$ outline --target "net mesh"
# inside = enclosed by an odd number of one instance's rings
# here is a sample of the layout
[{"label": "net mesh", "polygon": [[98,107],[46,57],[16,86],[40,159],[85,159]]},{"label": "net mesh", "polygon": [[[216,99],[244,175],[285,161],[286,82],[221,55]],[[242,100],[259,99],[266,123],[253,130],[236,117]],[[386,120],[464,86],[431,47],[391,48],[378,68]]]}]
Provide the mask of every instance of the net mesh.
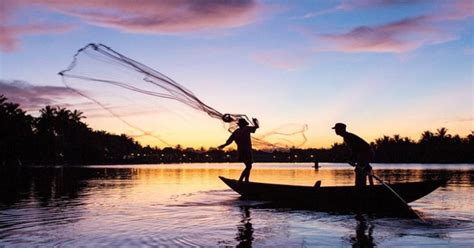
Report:
[{"label": "net mesh", "polygon": [[[188,107],[224,123],[224,127],[231,132],[238,128],[237,123],[238,119],[243,118],[253,125],[253,120],[244,114],[235,114],[223,113],[205,103],[191,91],[167,76],[143,64],[117,52],[105,45],[91,43],[78,50],[69,66],[59,73],[65,86],[87,99],[94,105],[101,107],[98,109],[88,105],[90,116],[103,117],[105,111],[107,115],[113,117],[124,125],[126,130],[117,130],[133,137],[151,137],[168,146],[172,145],[163,136],[166,132],[159,123],[154,123],[148,114],[170,112],[174,114],[174,118],[179,119],[180,114],[183,114],[182,106]],[[302,146],[306,141],[305,132],[308,126],[299,124],[286,124],[265,133],[252,136],[254,147],[258,149],[283,149]],[[170,102],[180,103],[181,106],[175,105]],[[163,99],[172,100],[164,103]]]}]

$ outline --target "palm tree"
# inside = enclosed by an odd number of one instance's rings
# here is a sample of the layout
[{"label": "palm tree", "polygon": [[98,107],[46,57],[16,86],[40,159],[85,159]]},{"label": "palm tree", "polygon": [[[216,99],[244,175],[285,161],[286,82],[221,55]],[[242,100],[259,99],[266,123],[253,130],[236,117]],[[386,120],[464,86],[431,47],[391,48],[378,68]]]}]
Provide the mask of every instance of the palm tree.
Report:
[{"label": "palm tree", "polygon": [[420,142],[428,142],[432,140],[434,136],[434,134],[430,131],[424,131],[421,136]]},{"label": "palm tree", "polygon": [[40,110],[40,115],[41,116],[36,119],[37,125],[36,124],[37,131],[38,133],[49,134],[54,134],[54,125],[53,121],[56,115],[56,109],[48,105]]},{"label": "palm tree", "polygon": [[30,154],[30,149],[29,145],[31,144],[32,136],[32,132],[31,128],[32,124],[32,117],[20,108],[18,104],[7,102],[7,98],[0,94],[0,160],[3,165],[10,162],[19,163],[23,160],[28,158]]},{"label": "palm tree", "polygon": [[83,112],[76,110],[75,110],[71,112],[70,115],[71,120],[77,123],[78,123],[82,120],[80,119],[86,118],[83,114]]},{"label": "palm tree", "polygon": [[448,136],[446,135],[448,130],[447,128],[443,127],[438,129],[437,130],[437,137],[441,138],[442,139]]}]

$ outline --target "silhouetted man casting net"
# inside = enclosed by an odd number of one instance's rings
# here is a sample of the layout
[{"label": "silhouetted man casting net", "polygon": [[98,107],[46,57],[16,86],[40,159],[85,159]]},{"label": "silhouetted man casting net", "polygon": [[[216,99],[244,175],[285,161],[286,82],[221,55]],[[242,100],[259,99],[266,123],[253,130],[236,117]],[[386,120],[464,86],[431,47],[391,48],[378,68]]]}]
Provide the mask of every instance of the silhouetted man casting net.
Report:
[{"label": "silhouetted man casting net", "polygon": [[346,131],[346,125],[342,123],[336,123],[332,129],[335,129],[336,134],[343,137],[345,143],[351,151],[351,155],[349,160],[349,164],[355,167],[356,180],[355,181],[356,187],[361,187],[366,185],[366,179],[368,175],[370,184],[373,185],[372,168],[369,163],[373,157],[373,152],[371,147],[368,143],[358,136],[352,133]]},{"label": "silhouetted man casting net", "polygon": [[239,183],[242,183],[242,181],[249,182],[249,178],[252,167],[253,160],[252,156],[252,152],[251,133],[255,133],[256,129],[260,127],[257,119],[255,118],[252,119],[254,126],[247,126],[250,124],[244,119],[242,118],[238,120],[238,124],[239,128],[234,131],[228,139],[225,144],[219,146],[219,149],[223,149],[225,146],[230,145],[234,140],[237,145],[238,155],[239,161],[244,162],[245,168],[241,174],[239,179]]}]

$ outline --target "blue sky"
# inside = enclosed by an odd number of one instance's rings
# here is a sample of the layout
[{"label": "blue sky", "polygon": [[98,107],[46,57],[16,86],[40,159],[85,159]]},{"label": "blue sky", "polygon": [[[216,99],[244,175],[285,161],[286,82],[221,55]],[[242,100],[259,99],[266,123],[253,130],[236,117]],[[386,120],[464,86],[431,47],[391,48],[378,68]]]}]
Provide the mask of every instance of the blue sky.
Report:
[{"label": "blue sky", "polygon": [[[242,113],[258,117],[262,123],[262,133],[288,123],[308,124],[306,146],[321,147],[340,141],[329,128],[336,122],[345,122],[349,129],[369,140],[385,135],[399,134],[417,139],[422,131],[445,127],[452,133],[467,135],[472,131],[473,101],[473,5],[471,1],[402,1],[367,0],[353,1],[131,1],[118,0],[111,4],[104,0],[92,1],[26,0],[16,1],[5,0],[1,5],[2,35],[0,42],[2,94],[33,109],[49,104],[72,104],[78,101],[76,96],[56,90],[49,94],[34,89],[45,86],[64,87],[57,72],[68,66],[75,51],[89,43],[102,43],[167,75],[194,92],[200,99],[223,112]],[[184,109],[186,115],[192,116],[192,125],[178,125],[171,121],[166,126],[168,143],[189,146],[216,146],[228,135],[219,123]],[[92,127],[113,132],[131,132],[121,125],[111,125],[113,118],[92,118],[85,119]],[[31,92],[44,93],[44,98],[36,102],[26,100]],[[143,143],[163,145],[149,139],[142,139]],[[141,119],[157,119],[156,115],[141,116]],[[160,103],[167,109],[175,106],[166,102]],[[9,91],[13,83],[20,91]],[[27,82],[20,86],[14,80]],[[174,110],[172,114],[179,115],[184,113]]]}]

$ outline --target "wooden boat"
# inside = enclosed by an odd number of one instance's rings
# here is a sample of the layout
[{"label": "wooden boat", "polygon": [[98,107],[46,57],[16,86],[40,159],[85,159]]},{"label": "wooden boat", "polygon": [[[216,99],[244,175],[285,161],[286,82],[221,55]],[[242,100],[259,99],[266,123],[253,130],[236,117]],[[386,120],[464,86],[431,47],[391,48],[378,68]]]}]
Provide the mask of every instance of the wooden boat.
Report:
[{"label": "wooden boat", "polygon": [[[279,206],[316,209],[326,211],[346,211],[369,212],[390,212],[403,210],[409,208],[384,185],[377,185],[369,186],[359,189],[354,186],[341,186],[319,187],[317,182],[315,187],[273,184],[252,182],[246,183],[240,183],[236,180],[230,179],[223,177],[219,177],[222,181],[232,189],[241,195],[243,199],[260,200],[270,202]],[[439,179],[426,181],[390,184],[389,186],[394,190],[407,202],[412,202],[427,195],[446,183],[449,179]]]}]

